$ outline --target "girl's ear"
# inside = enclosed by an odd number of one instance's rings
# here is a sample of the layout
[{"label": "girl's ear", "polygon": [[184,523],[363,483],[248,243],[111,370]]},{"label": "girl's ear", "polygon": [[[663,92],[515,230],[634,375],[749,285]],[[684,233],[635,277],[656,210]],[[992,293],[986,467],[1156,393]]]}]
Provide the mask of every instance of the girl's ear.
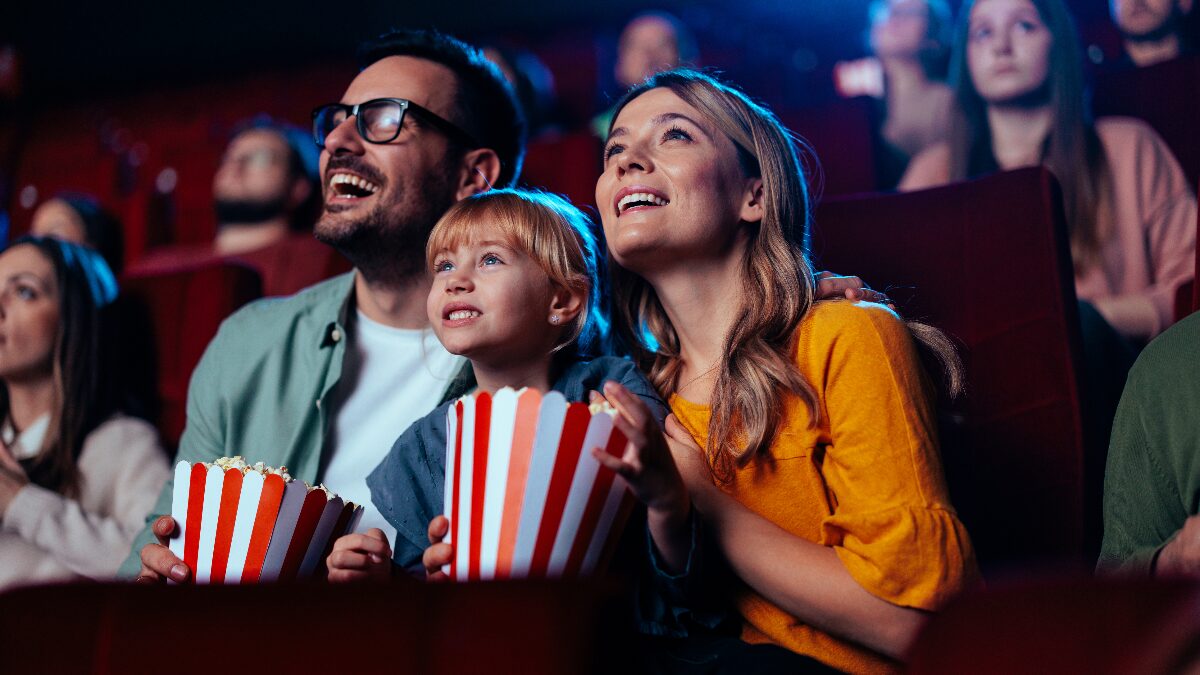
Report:
[{"label": "girl's ear", "polygon": [[458,189],[456,198],[460,200],[470,196],[490,190],[498,179],[500,173],[501,165],[498,155],[492,150],[488,148],[481,148],[467,152],[464,156],[459,170]]},{"label": "girl's ear", "polygon": [[586,301],[586,290],[571,290],[561,286],[555,285],[550,304],[547,320],[550,324],[562,326],[568,324],[575,319],[584,308]]},{"label": "girl's ear", "polygon": [[763,197],[763,182],[761,178],[755,178],[747,181],[747,188],[741,210],[740,215],[740,219],[744,222],[761,222],[764,216]]}]

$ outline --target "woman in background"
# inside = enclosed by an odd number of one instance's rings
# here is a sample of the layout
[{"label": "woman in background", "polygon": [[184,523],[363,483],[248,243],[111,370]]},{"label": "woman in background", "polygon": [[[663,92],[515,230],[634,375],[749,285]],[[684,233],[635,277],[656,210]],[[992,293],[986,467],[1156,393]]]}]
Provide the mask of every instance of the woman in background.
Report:
[{"label": "woman in background", "polygon": [[168,463],[153,427],[141,420],[121,415],[105,386],[111,379],[102,375],[100,324],[100,309],[115,299],[117,287],[112,272],[98,253],[80,246],[50,238],[20,238],[0,254],[0,587],[78,577],[104,578],[114,575],[168,474]]}]

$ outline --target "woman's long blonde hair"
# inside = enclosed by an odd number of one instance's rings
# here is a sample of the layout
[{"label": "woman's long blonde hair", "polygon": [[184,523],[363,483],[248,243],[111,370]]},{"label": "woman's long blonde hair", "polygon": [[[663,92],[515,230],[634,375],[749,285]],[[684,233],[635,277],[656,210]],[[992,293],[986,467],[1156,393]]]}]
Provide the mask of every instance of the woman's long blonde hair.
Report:
[{"label": "woman's long blonde hair", "polygon": [[[749,237],[744,261],[745,297],[757,298],[756,306],[742,305],[723,344],[726,357],[718,367],[711,409],[706,454],[714,479],[730,481],[736,468],[768,453],[782,421],[785,397],[797,396],[807,405],[813,425],[819,420],[819,407],[815,392],[799,371],[791,354],[797,329],[814,302],[815,278],[807,255],[812,203],[796,146],[804,144],[786,130],[771,111],[747,98],[743,93],[701,72],[681,69],[659,73],[628,92],[617,105],[614,120],[626,104],[650,89],[667,88],[702,114],[733,142],[745,175],[763,179],[763,217],[759,223],[745,223]],[[612,261],[614,317],[621,338],[660,393],[667,397],[677,387],[681,363],[680,341],[651,284]],[[945,364],[951,393],[961,388],[961,366],[951,343],[932,327],[909,323],[915,337]]]}]

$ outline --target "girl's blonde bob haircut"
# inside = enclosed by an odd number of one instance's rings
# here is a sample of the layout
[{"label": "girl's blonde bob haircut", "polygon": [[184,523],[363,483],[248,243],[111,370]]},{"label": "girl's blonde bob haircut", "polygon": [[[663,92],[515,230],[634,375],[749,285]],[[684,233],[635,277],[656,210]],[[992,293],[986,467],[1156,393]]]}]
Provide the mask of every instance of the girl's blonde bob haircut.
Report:
[{"label": "girl's blonde bob haircut", "polygon": [[426,265],[432,270],[438,253],[478,242],[481,224],[486,224],[498,229],[508,244],[533,259],[546,274],[552,284],[584,296],[584,307],[569,325],[558,350],[575,343],[578,355],[595,355],[603,352],[608,337],[608,322],[602,312],[598,248],[592,222],[585,214],[561,196],[536,190],[516,189],[495,189],[463,199],[449,209],[433,228],[426,247]]}]

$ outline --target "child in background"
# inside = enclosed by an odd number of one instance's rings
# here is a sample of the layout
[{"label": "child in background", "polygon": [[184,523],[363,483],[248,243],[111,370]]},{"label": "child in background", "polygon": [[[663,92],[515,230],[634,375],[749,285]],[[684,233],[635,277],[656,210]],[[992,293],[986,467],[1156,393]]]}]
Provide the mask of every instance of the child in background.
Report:
[{"label": "child in background", "polygon": [[[433,229],[427,247],[427,260],[434,277],[426,308],[434,331],[447,350],[471,360],[478,390],[493,393],[504,386],[559,391],[570,401],[584,400],[601,387],[619,413],[614,422],[629,440],[621,470],[636,495],[655,494],[648,511],[652,538],[659,531],[678,531],[678,523],[659,523],[654,517],[667,500],[687,500],[686,491],[661,434],[665,403],[629,360],[606,355],[590,359],[606,340],[608,322],[600,307],[597,245],[587,217],[561,197],[534,191],[494,190],[466,199],[451,208]],[[394,555],[380,530],[340,537],[327,561],[332,582],[388,578],[392,572],[391,560],[417,578],[440,576],[435,565],[423,565],[422,558],[431,541],[445,536],[449,522],[441,515],[445,480],[446,422],[449,401],[407,429],[368,479],[373,502],[398,532]],[[665,566],[678,571],[685,567],[692,542],[654,539]],[[438,543],[432,550],[449,555],[450,545]],[[629,405],[637,397],[647,405]]]}]

